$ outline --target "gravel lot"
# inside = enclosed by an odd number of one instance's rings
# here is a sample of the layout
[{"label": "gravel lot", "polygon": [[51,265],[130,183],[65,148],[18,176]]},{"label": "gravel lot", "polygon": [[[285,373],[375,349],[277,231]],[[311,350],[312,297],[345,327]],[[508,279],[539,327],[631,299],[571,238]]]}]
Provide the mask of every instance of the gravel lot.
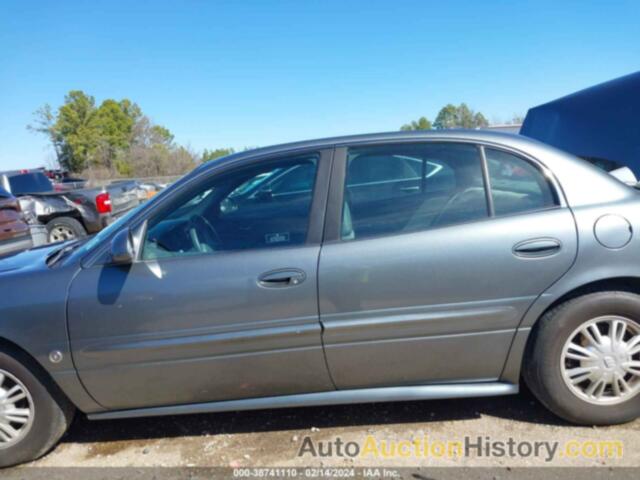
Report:
[{"label": "gravel lot", "polygon": [[[360,405],[245,412],[92,422],[78,415],[68,434],[52,453],[32,464],[7,471],[20,474],[19,478],[27,478],[50,469],[44,467],[133,467],[162,466],[166,467],[367,466],[407,467],[468,466],[502,467],[507,472],[516,467],[543,466],[603,467],[601,471],[620,466],[640,467],[640,421],[621,426],[601,428],[587,428],[568,425],[547,412],[526,390],[517,396],[490,398]],[[427,437],[432,440],[460,440],[464,437],[490,436],[494,440],[506,440],[512,436],[516,441],[567,440],[608,440],[624,442],[623,457],[618,459],[588,458],[558,458],[550,462],[542,458],[488,458],[475,455],[456,458],[366,458],[297,456],[306,436],[316,443],[340,438],[345,442],[354,441],[362,444],[369,434],[380,440],[412,440]],[[411,478],[422,478],[419,473]]]}]

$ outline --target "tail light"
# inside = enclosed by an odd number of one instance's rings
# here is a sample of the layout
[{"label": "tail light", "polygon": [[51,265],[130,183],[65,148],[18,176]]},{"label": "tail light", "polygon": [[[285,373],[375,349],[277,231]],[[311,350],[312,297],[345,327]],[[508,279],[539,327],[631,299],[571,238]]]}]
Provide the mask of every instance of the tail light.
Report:
[{"label": "tail light", "polygon": [[95,200],[96,202],[96,207],[99,214],[103,214],[110,213],[112,210],[111,200],[108,192],[104,192],[97,195]]}]

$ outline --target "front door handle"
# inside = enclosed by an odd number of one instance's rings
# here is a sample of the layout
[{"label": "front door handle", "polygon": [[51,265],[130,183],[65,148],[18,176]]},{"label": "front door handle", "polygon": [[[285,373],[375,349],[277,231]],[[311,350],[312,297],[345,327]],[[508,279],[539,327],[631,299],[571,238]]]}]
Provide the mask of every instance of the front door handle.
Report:
[{"label": "front door handle", "polygon": [[554,238],[539,238],[535,239],[531,239],[520,242],[513,247],[513,252],[516,256],[525,257],[541,257],[553,255],[561,249],[561,242]]},{"label": "front door handle", "polygon": [[279,288],[299,285],[301,283],[307,278],[305,272],[299,269],[280,269],[270,271],[263,274],[258,278],[258,282],[262,287]]}]

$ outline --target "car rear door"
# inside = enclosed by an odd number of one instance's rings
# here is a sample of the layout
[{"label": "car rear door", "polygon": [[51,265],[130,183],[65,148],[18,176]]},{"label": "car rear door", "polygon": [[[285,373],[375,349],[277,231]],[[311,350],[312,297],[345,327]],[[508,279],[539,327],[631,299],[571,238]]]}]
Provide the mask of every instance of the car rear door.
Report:
[{"label": "car rear door", "polygon": [[[80,271],[70,288],[68,309],[70,337],[76,369],[90,394],[105,407],[115,409],[181,404],[333,390],[322,349],[317,296],[317,270],[331,158],[330,152],[313,151],[284,157],[266,158],[210,178],[205,178],[182,194],[166,199],[149,216],[140,259],[125,267],[99,262]],[[238,193],[257,178],[299,164],[312,165],[316,172],[307,188],[307,196],[298,196],[294,203],[265,196],[253,201],[238,200]]]},{"label": "car rear door", "polygon": [[[488,381],[499,378],[517,326],[531,303],[570,268],[577,252],[576,230],[573,217],[547,173],[534,160],[522,158],[507,152],[464,143],[438,142],[341,147],[336,151],[325,240],[321,254],[319,274],[320,312],[327,363],[338,389],[445,382]],[[407,157],[424,164],[420,181],[395,190],[376,176],[379,193],[373,184],[365,188],[355,176],[370,159],[372,168],[388,162],[379,172],[398,172],[390,163],[406,162]],[[397,185],[397,175],[388,178]]]}]

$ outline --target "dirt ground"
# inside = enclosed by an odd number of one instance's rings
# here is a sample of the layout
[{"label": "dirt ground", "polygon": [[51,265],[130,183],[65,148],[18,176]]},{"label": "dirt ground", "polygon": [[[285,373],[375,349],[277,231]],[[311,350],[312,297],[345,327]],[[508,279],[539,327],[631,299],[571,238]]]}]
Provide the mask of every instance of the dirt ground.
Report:
[{"label": "dirt ground", "polygon": [[[573,466],[610,468],[619,466],[640,467],[640,420],[626,425],[605,428],[579,427],[566,424],[545,410],[526,390],[519,395],[493,398],[411,402],[226,413],[91,422],[82,416],[77,417],[68,433],[54,451],[32,464],[14,469],[24,478],[44,467],[284,467],[347,467],[378,466],[395,467],[478,466],[507,468],[536,466],[559,467]],[[623,442],[624,449],[621,458],[574,458],[560,457],[550,460],[544,456],[486,457],[475,454],[451,457],[415,456],[366,457],[349,455],[325,457],[311,455],[308,450],[301,456],[299,454],[307,436],[317,449],[320,442],[334,441],[338,438],[344,443],[355,442],[362,446],[369,436],[384,442],[423,439],[447,441],[481,437],[505,441],[512,437],[516,442],[555,440],[559,442],[601,440]]]}]

